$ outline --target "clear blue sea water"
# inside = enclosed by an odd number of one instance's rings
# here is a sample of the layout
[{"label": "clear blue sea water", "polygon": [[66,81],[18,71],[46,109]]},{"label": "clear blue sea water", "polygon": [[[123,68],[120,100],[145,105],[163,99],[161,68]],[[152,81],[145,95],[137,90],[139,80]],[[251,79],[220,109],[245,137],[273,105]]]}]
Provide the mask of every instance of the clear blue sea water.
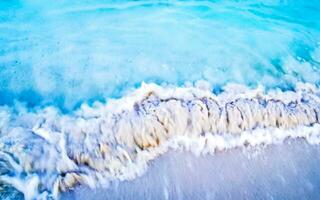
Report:
[{"label": "clear blue sea water", "polygon": [[[148,0],[136,1],[114,0],[0,0],[0,199],[10,199],[59,198],[60,192],[64,192],[62,199],[108,198],[131,199],[193,199],[214,198],[233,199],[239,195],[245,199],[290,199],[303,198],[316,199],[319,195],[320,175],[318,171],[320,135],[320,0],[220,0],[210,1],[182,0]],[[130,138],[152,141],[158,130],[166,130],[164,142],[157,137],[156,145],[167,149],[161,152],[148,146],[145,150]],[[234,138],[227,133],[203,131],[214,123],[233,131],[229,117],[235,121],[239,120],[238,126],[242,131]],[[213,155],[204,148],[200,157],[189,153],[199,151],[206,136],[212,136]],[[74,174],[79,175],[83,185],[71,193],[67,185]],[[208,101],[211,97],[217,100],[218,110],[225,111],[217,115],[210,113]],[[221,96],[225,86],[231,83],[237,83],[252,89],[237,88]],[[278,93],[269,95],[252,92],[259,86]],[[265,119],[254,119],[256,105],[265,112]],[[194,88],[199,83],[210,87],[209,95]],[[307,141],[281,144],[287,138],[303,138]],[[267,144],[272,145],[256,157],[254,151]],[[224,173],[217,180],[211,172],[218,173],[221,167]],[[245,153],[237,150],[249,147],[254,148],[253,152]],[[132,91],[139,91],[131,98],[123,98]],[[230,111],[236,116],[228,116],[227,104],[231,105]],[[185,137],[179,141],[180,133],[176,130],[188,130],[182,133]],[[101,186],[106,182],[111,185],[109,190]],[[177,149],[188,150],[182,154],[173,151]],[[241,173],[236,173],[235,165],[240,165]],[[94,185],[91,189],[86,188],[90,183]],[[135,180],[125,180],[126,175]],[[249,124],[256,120],[256,127]],[[230,153],[223,151],[237,148]],[[248,141],[239,140],[248,136]],[[157,94],[154,98],[149,90]],[[211,116],[214,120],[204,121]],[[164,156],[165,151],[174,149]],[[153,82],[163,87],[153,86]],[[142,175],[151,166],[150,171]],[[214,179],[212,185],[206,187]],[[231,109],[241,107],[236,111]]]},{"label": "clear blue sea water", "polygon": [[12,104],[14,100],[27,102],[31,106],[42,104],[53,104],[69,111],[85,101],[103,100],[112,97],[120,98],[128,89],[139,87],[142,81],[179,85],[200,80],[207,80],[217,89],[229,82],[234,82],[254,86],[261,84],[267,87],[279,87],[283,89],[291,89],[296,82],[301,81],[319,85],[320,81],[320,4],[318,0],[302,0],[186,1],[140,1],[64,0],[44,2],[40,0],[1,0],[0,8],[0,105]]}]

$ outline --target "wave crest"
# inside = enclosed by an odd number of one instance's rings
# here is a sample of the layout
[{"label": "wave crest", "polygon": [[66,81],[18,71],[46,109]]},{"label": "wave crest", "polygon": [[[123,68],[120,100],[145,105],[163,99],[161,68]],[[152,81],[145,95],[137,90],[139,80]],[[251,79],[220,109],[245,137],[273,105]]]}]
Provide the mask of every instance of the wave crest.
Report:
[{"label": "wave crest", "polygon": [[264,92],[264,88],[249,89],[241,85],[227,85],[222,93],[218,95],[213,94],[205,82],[198,82],[197,87],[177,87],[169,86],[163,87],[153,84],[144,84],[138,89],[121,99],[111,100],[104,104],[98,102],[91,106],[83,104],[80,109],[71,114],[61,114],[58,109],[51,107],[30,111],[20,109],[16,113],[13,108],[5,107],[0,107],[0,160],[0,180],[12,185],[24,193],[26,199],[51,197],[58,198],[60,191],[65,191],[79,183],[83,183],[93,187],[100,185],[107,185],[109,181],[117,179],[125,180],[134,178],[145,170],[149,161],[164,153],[169,149],[186,149],[196,153],[214,153],[215,151],[244,146],[251,146],[281,142],[289,137],[293,138],[302,137],[311,143],[320,143],[320,91],[315,85],[298,83],[295,90],[283,92],[279,90]]}]

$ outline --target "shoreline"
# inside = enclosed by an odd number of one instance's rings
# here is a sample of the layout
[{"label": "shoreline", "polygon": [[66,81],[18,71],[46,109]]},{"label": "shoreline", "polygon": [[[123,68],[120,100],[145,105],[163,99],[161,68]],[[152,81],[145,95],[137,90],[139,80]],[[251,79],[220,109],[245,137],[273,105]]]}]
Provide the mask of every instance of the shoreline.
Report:
[{"label": "shoreline", "polygon": [[83,185],[77,186],[74,189],[62,194],[61,199],[73,200],[92,199],[172,199],[272,199],[297,199],[301,198],[316,199],[320,197],[320,188],[316,188],[320,183],[320,174],[317,167],[320,166],[320,145],[311,145],[302,139],[291,139],[282,144],[262,146],[250,148],[242,148],[232,149],[211,155],[204,155],[196,156],[189,152],[171,151],[150,162],[149,167],[143,175],[131,181],[117,181],[110,184],[108,188],[100,188],[90,189]]}]

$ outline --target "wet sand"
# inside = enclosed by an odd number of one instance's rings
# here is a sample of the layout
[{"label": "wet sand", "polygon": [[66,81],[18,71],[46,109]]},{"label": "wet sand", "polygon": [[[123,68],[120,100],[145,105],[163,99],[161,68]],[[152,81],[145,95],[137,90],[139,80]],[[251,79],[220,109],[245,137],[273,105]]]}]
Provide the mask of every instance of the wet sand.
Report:
[{"label": "wet sand", "polygon": [[214,155],[210,155],[196,156],[190,153],[182,152],[170,152],[151,162],[148,169],[142,176],[130,181],[116,182],[111,183],[108,188],[104,188],[90,189],[85,186],[78,186],[73,190],[63,194],[62,199],[70,199],[84,200],[93,199],[97,200],[108,199],[188,199],[320,199],[320,145],[308,145],[304,140],[290,140],[284,144],[272,145],[265,147],[241,149],[235,149],[223,152],[218,152]]}]

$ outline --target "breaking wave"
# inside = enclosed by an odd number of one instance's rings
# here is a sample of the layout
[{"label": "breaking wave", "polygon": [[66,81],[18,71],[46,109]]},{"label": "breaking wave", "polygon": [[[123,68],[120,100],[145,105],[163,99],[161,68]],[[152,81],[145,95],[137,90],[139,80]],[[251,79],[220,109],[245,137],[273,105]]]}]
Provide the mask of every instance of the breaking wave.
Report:
[{"label": "breaking wave", "polygon": [[224,87],[222,93],[214,94],[206,82],[199,81],[195,86],[176,87],[172,86],[161,86],[154,84],[144,84],[139,88],[120,99],[114,99],[104,103],[96,102],[91,106],[84,104],[77,110],[72,113],[63,114],[56,107],[48,107],[29,110],[21,105],[13,107],[4,106],[0,108],[0,180],[14,187],[24,194],[25,199],[36,199],[59,198],[60,191],[66,191],[78,184],[85,184],[91,187],[107,186],[110,181],[133,179],[145,171],[149,162],[170,149],[191,151],[196,154],[206,154],[233,148],[280,143],[288,138],[303,138],[311,144],[318,144],[320,140],[320,89],[312,84],[302,83],[297,83],[293,91],[283,91],[275,89],[266,91],[262,86],[252,89],[242,85],[229,84]]}]

